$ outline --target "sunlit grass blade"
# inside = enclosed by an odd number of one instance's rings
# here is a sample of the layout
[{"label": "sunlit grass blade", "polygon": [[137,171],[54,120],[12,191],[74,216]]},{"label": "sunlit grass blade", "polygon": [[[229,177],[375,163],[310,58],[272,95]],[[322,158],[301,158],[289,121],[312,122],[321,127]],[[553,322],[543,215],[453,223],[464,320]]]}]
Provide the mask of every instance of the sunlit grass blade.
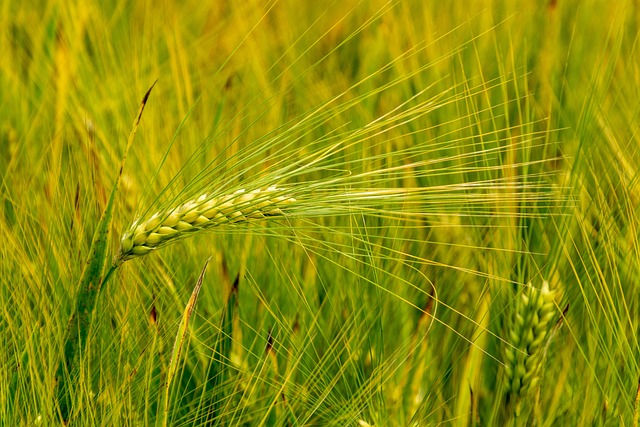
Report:
[{"label": "sunlit grass blade", "polygon": [[219,330],[213,348],[208,368],[204,391],[206,400],[203,409],[206,414],[206,425],[213,425],[225,424],[224,415],[224,410],[231,410],[228,406],[232,402],[229,384],[227,383],[231,377],[231,352],[233,340],[233,330],[234,322],[237,316],[240,275],[238,275],[231,285],[221,317]]},{"label": "sunlit grass blade", "polygon": [[207,260],[198,278],[181,318],[175,338],[168,368],[163,386],[163,404],[158,418],[162,421],[158,424],[164,427],[168,425],[169,421],[169,412],[171,385],[178,369],[182,348],[187,337],[189,322],[195,309],[207,266],[210,260]]}]

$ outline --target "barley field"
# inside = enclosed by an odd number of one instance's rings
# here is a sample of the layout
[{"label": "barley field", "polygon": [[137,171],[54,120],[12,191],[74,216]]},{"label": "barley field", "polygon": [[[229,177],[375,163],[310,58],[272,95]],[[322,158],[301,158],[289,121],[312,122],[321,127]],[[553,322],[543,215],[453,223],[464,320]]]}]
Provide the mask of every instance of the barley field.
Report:
[{"label": "barley field", "polygon": [[0,0],[0,426],[237,426],[638,426],[640,395],[640,192],[638,168],[640,160],[640,5],[636,0],[449,1],[160,1]]}]

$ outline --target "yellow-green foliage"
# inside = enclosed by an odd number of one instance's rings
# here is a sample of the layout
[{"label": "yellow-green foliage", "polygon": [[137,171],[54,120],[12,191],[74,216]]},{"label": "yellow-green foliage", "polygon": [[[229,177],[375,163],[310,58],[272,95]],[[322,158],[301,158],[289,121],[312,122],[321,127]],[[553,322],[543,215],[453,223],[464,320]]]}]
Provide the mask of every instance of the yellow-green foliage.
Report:
[{"label": "yellow-green foliage", "polygon": [[[0,422],[9,425],[60,425],[60,393],[68,404],[71,425],[306,425],[497,425],[506,420],[538,425],[632,425],[638,418],[636,396],[640,365],[640,243],[639,180],[640,18],[635,0],[317,1],[0,0]],[[568,309],[550,342],[547,314],[540,277],[545,277]],[[180,322],[203,263],[211,258],[187,335]],[[124,168],[120,169],[141,97],[156,79]],[[121,171],[121,187],[114,199],[111,225],[99,222]],[[103,260],[116,260],[103,287],[100,281]],[[171,356],[177,330],[184,339],[180,358]],[[533,288],[513,299],[513,286],[532,282]],[[523,403],[519,418],[504,397]]]}]

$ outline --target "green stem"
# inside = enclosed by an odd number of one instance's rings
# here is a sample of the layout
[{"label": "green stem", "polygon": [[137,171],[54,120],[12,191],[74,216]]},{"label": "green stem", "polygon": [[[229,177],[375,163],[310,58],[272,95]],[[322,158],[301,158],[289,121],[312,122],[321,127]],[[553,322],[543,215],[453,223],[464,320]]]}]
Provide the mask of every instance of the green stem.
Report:
[{"label": "green stem", "polygon": [[78,351],[84,348],[90,327],[90,319],[93,313],[97,298],[102,289],[117,267],[116,265],[112,265],[99,283],[97,287],[92,286],[91,282],[84,283],[80,290],[76,303],[76,308],[69,321],[64,347],[64,357],[59,363],[56,375],[57,379],[56,393],[62,419],[65,421],[69,420],[72,404],[69,381],[77,368],[76,356]]},{"label": "green stem", "polygon": [[104,277],[101,284],[100,289],[100,293],[101,293],[105,286],[105,285],[110,277],[111,277],[112,273],[117,269],[118,265],[116,264],[112,264],[107,272]]}]

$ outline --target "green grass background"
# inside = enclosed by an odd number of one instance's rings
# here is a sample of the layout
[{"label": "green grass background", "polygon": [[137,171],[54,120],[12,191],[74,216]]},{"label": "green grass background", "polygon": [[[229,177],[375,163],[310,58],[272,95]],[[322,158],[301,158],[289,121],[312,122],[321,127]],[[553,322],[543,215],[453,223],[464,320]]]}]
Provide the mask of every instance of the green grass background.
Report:
[{"label": "green grass background", "polygon": [[[639,292],[638,191],[640,68],[638,41],[640,10],[636,1],[540,1],[402,2],[364,1],[308,2],[28,1],[0,1],[0,373],[0,419],[6,425],[60,424],[53,386],[66,328],[96,225],[106,204],[141,97],[157,78],[125,169],[112,225],[111,256],[117,251],[118,235],[140,214],[207,187],[196,175],[218,164],[239,185],[268,170],[278,143],[296,137],[292,149],[320,148],[355,131],[420,92],[446,101],[382,134],[368,136],[340,154],[340,172],[356,173],[405,163],[403,176],[384,174],[364,184],[376,187],[433,187],[492,179],[525,179],[545,184],[528,203],[495,189],[501,203],[473,205],[471,196],[418,200],[412,208],[434,214],[418,221],[385,214],[384,203],[369,216],[356,209],[343,215],[323,215],[311,192],[306,200],[308,217],[215,229],[123,265],[101,292],[78,372],[73,375],[73,425],[153,425],[159,422],[164,383],[179,322],[204,263],[211,258],[170,395],[170,425],[494,425],[502,423],[552,425],[637,425]],[[510,313],[520,283],[539,287],[545,278],[558,293],[556,322],[568,308],[543,362],[541,386],[530,394],[523,416],[515,418],[506,404],[503,362]],[[435,161],[441,173],[411,172],[409,161]],[[327,114],[317,125],[299,130],[293,125],[311,112],[311,117]],[[248,167],[241,154],[257,148],[258,158]],[[333,172],[319,169],[307,178],[326,180]]]}]

